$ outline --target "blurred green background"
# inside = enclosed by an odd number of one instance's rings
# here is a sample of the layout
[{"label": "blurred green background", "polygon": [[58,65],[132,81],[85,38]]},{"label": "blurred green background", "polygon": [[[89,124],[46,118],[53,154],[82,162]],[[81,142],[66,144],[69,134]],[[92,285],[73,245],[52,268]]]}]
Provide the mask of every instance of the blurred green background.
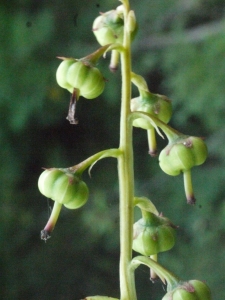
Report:
[{"label": "blurred green background", "polygon": [[[1,116],[0,139],[0,178],[1,182],[0,197],[0,298],[4,300],[26,299],[59,300],[77,300],[89,295],[101,294],[119,297],[118,269],[119,247],[118,187],[116,162],[113,158],[101,161],[93,167],[91,179],[86,172],[84,178],[90,189],[90,198],[85,206],[75,211],[63,209],[51,239],[45,244],[38,235],[47,222],[52,202],[40,194],[37,188],[37,181],[43,167],[65,167],[72,166],[98,151],[118,146],[120,97],[120,71],[113,75],[108,71],[109,56],[98,64],[108,81],[104,92],[97,100],[80,99],[77,109],[78,125],[70,125],[66,119],[70,94],[56,85],[55,74],[59,62],[55,56],[82,57],[99,48],[91,31],[93,19],[100,13],[115,8],[120,2],[105,0],[57,0],[53,1],[33,0],[0,0],[0,108]],[[225,187],[225,153],[224,149],[225,131],[225,2],[221,0],[147,0],[131,1],[139,24],[139,32],[133,44],[133,70],[146,77],[151,92],[167,95],[173,102],[174,114],[170,124],[186,134],[204,136],[209,150],[209,156],[205,165],[193,169],[193,181],[197,204],[193,207],[187,206],[184,194],[182,176],[172,177],[166,175],[158,168],[158,159],[149,157],[145,130],[134,129],[136,194],[149,197],[163,213],[179,226],[177,244],[172,250],[159,256],[159,261],[183,279],[195,279],[205,280],[211,288],[214,300],[225,299]],[[149,279],[149,270],[141,266],[136,273],[137,292],[139,300],[152,300],[161,299],[165,293],[165,289],[159,281],[153,285]],[[166,142],[159,139],[159,149],[165,146]],[[135,88],[132,95],[138,95]]]}]

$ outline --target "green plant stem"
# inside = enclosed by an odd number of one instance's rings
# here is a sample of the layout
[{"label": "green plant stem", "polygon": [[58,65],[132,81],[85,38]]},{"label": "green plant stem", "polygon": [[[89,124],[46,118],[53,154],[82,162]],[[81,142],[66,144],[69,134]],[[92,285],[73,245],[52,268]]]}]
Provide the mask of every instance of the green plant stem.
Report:
[{"label": "green plant stem", "polygon": [[130,118],[131,121],[134,121],[135,119],[142,118],[150,122],[148,123],[153,126],[156,129],[157,133],[163,137],[163,136],[158,129],[159,128],[164,132],[167,137],[169,141],[169,143],[172,143],[177,142],[188,137],[188,136],[181,133],[167,124],[160,120],[156,117],[151,114],[139,111],[135,111],[131,113]]},{"label": "green plant stem", "polygon": [[134,206],[138,206],[141,210],[145,210],[149,212],[156,214],[154,215],[159,215],[159,213],[155,206],[148,198],[144,197],[135,197],[134,200]]},{"label": "green plant stem", "polygon": [[180,279],[171,272],[166,269],[154,260],[149,257],[145,256],[136,256],[138,257],[134,257],[131,263],[130,268],[131,266],[131,271],[134,272],[137,267],[141,264],[148,266],[149,268],[154,270],[154,271],[160,278],[164,283],[167,282],[167,288],[168,290],[172,290],[180,281]]},{"label": "green plant stem", "polygon": [[111,157],[118,158],[121,153],[120,149],[115,149],[111,148],[113,149],[109,149],[101,151],[89,157],[83,161],[76,165],[69,168],[67,169],[71,172],[75,172],[78,175],[83,173],[88,167],[92,166],[99,160],[104,158]]},{"label": "green plant stem", "polygon": [[[134,187],[133,157],[132,138],[132,124],[129,120],[130,110],[131,88],[131,64],[130,41],[130,34],[127,30],[125,25],[124,36],[124,43],[123,41],[124,50],[121,54],[122,89],[121,115],[120,124],[120,149],[122,153],[118,159],[118,172],[120,196],[120,289],[121,293],[120,300],[137,300],[133,272],[130,272],[130,263],[132,259],[133,222],[133,209]],[[123,1],[125,9],[124,14],[124,22],[126,25],[126,19],[129,9],[129,5],[128,1]]]}]

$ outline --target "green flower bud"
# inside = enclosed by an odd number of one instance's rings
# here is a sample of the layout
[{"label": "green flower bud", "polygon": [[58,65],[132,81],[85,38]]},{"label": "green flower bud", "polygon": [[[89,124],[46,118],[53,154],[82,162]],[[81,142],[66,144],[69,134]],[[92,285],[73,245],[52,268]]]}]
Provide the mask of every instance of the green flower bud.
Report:
[{"label": "green flower bud", "polygon": [[[124,24],[123,5],[122,5],[116,8],[116,10],[112,10],[105,13],[101,13],[101,15],[96,18],[93,23],[93,32],[99,44],[103,46],[114,43],[121,43],[123,42],[124,30]],[[133,40],[137,32],[137,25],[134,13],[135,12],[131,11],[129,12],[128,21],[128,30],[130,31],[131,35],[131,39]]]},{"label": "green flower bud", "polygon": [[207,148],[205,142],[201,138],[197,137],[190,136],[185,138],[180,139],[176,142],[168,144],[161,152],[159,156],[159,164],[162,170],[166,173],[170,175],[175,176],[183,172],[190,170],[194,166],[203,164],[207,157]]},{"label": "green flower bud", "polygon": [[115,43],[122,43],[123,39],[124,24],[123,13],[120,11],[116,10],[112,10],[105,13],[103,13],[94,20],[93,27],[93,32],[99,44],[103,46],[108,44]]},{"label": "green flower bud", "polygon": [[82,206],[86,203],[89,194],[87,185],[82,181],[81,181],[79,177],[72,173],[67,172],[61,169],[52,168],[50,169],[46,169],[40,176],[38,182],[38,187],[41,193],[45,196],[57,202],[62,204],[69,209],[74,209],[78,208]]},{"label": "green flower bud", "polygon": [[191,280],[187,282],[182,282],[176,287],[171,291],[170,291],[161,299],[164,300],[210,300],[212,299],[210,290],[208,286],[204,283],[202,281],[196,280]]},{"label": "green flower bud", "polygon": [[133,227],[133,244],[132,248],[137,252],[143,255],[148,256],[169,250],[174,246],[175,242],[175,226],[171,223],[169,219],[160,216],[156,216],[155,214],[149,212],[145,212],[144,217],[135,223]]},{"label": "green flower bud", "polygon": [[61,63],[58,68],[56,74],[56,78],[57,82],[61,87],[66,89],[73,94],[74,89],[76,89],[78,94],[88,99],[92,99],[97,97],[103,92],[105,85],[105,81],[100,71],[96,68],[85,62],[70,58],[66,58]]},{"label": "green flower bud", "polygon": [[[131,100],[131,110],[132,112],[137,111],[145,112],[153,115],[165,123],[168,123],[171,117],[172,113],[172,108],[171,101],[165,96],[157,94],[153,94],[149,92],[145,91],[140,91],[140,96]],[[147,120],[140,118],[134,120],[133,125],[133,126],[138,127],[145,129],[152,129],[153,127]]]}]

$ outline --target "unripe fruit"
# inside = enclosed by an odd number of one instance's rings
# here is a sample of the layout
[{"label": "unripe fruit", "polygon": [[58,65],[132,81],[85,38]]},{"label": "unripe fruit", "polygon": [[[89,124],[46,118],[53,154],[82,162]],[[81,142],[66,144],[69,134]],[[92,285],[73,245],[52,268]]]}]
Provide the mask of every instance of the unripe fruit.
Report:
[{"label": "unripe fruit", "polygon": [[161,299],[164,300],[211,300],[211,294],[210,290],[206,284],[201,281],[197,280],[189,280],[191,281],[181,283],[175,288],[171,291],[170,291]]},{"label": "unripe fruit", "polygon": [[[143,95],[140,95],[139,97],[131,99],[131,110],[132,112],[137,111],[145,112],[153,115],[165,123],[168,123],[171,117],[172,113],[172,108],[171,101],[165,96],[157,94],[153,94],[149,92],[142,92]],[[153,128],[152,126],[146,119],[142,118],[138,118],[133,121],[133,126],[138,127],[145,129],[149,129]]]},{"label": "unripe fruit", "polygon": [[53,168],[51,169],[46,169],[40,176],[38,182],[38,187],[41,193],[45,196],[57,202],[62,204],[66,207],[70,209],[74,209],[78,208],[82,206],[86,203],[89,194],[87,185],[82,181],[81,181],[79,177],[71,173],[66,172],[60,169]]},{"label": "unripe fruit", "polygon": [[198,137],[186,137],[188,138],[181,139],[177,142],[172,144],[168,144],[161,152],[159,156],[159,164],[162,170],[166,173],[170,175],[175,176],[185,171],[190,170],[194,166],[201,165],[206,160],[207,156],[207,149],[206,145],[202,139]]},{"label": "unripe fruit", "polygon": [[123,17],[123,13],[119,11],[115,10],[112,10],[102,14],[95,19],[93,25],[93,32],[96,38],[100,45],[104,46],[105,45],[113,43],[122,43],[123,39],[124,22]]},{"label": "unripe fruit", "polygon": [[[103,13],[94,20],[93,27],[93,32],[98,42],[101,46],[104,46],[108,44],[117,43],[121,43],[123,42],[124,32],[124,19],[122,5],[116,8],[116,10],[112,10],[105,13]],[[137,32],[137,25],[134,13],[133,11],[130,11],[128,21],[128,28],[131,33],[131,39],[133,40]]]},{"label": "unripe fruit", "polygon": [[148,212],[149,218],[147,221],[146,217],[141,219],[134,224],[133,229],[134,229],[133,234],[134,236],[132,249],[143,255],[148,256],[169,250],[174,246],[175,242],[175,232],[174,225],[166,218],[154,215],[155,214]]},{"label": "unripe fruit", "polygon": [[96,68],[75,59],[64,59],[59,66],[56,73],[56,79],[58,84],[72,93],[74,89],[78,90],[78,94],[88,99],[92,99],[97,97],[103,92],[105,85],[105,81],[100,71]]}]

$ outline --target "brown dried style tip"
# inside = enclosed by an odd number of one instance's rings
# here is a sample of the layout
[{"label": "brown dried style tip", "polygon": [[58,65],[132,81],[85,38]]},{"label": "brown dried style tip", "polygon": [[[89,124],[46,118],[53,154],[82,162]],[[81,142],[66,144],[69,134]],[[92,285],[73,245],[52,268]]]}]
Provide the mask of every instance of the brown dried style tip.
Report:
[{"label": "brown dried style tip", "polygon": [[76,108],[76,104],[78,99],[77,98],[77,93],[75,88],[73,92],[73,93],[70,99],[68,115],[66,118],[70,123],[71,124],[76,124],[74,125],[78,124],[78,120],[75,117]]},{"label": "brown dried style tip", "polygon": [[40,234],[40,238],[46,242],[51,236],[50,235],[48,231],[46,230],[42,230]]},{"label": "brown dried style tip", "polygon": [[196,201],[196,198],[193,196],[191,196],[187,198],[187,203],[191,205],[195,205]]},{"label": "brown dried style tip", "polygon": [[153,151],[149,150],[148,152],[151,157],[154,157],[158,156],[158,151],[157,150]]}]

